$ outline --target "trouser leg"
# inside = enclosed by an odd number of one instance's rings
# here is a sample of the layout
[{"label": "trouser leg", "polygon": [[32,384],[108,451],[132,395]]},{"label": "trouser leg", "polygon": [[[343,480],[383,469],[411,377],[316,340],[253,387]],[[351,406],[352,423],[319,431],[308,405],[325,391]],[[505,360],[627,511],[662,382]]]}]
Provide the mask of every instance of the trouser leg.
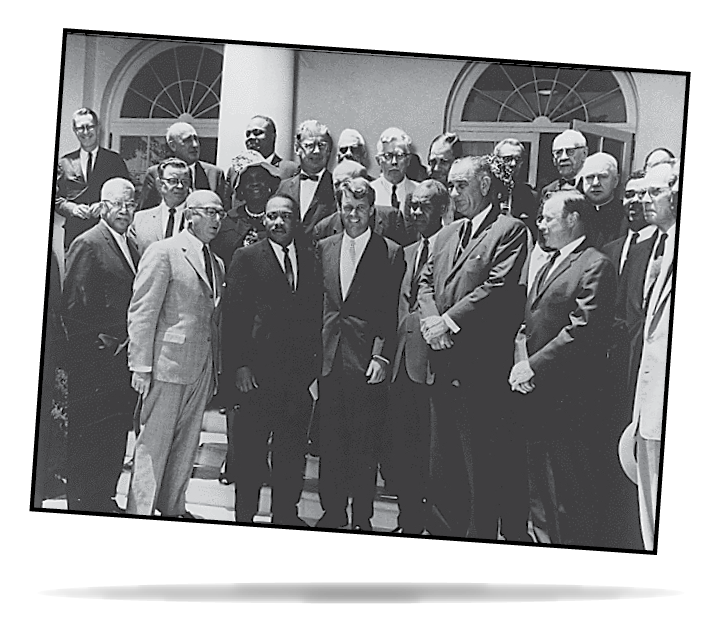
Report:
[{"label": "trouser leg", "polygon": [[636,435],[639,509],[641,529],[645,550],[652,551],[654,547],[659,477],[661,441],[645,439]]}]

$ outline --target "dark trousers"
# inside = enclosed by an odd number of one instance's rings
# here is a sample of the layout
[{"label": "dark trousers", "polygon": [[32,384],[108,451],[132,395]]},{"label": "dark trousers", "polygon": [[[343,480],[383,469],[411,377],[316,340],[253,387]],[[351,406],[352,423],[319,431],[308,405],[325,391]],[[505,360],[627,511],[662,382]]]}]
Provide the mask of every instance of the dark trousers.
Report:
[{"label": "dark trousers", "polygon": [[500,393],[464,385],[441,384],[434,390],[434,411],[436,427],[431,456],[431,495],[437,517],[429,527],[432,534],[496,540],[501,519],[501,532],[508,540],[526,539],[528,503],[525,444],[522,431],[516,418],[511,395],[504,390]]},{"label": "dark trousers", "polygon": [[98,512],[110,511],[114,506],[112,501],[122,469],[126,448],[128,432],[132,423],[132,415],[136,400],[136,393],[129,387],[104,388],[100,393],[71,398],[68,409],[67,454],[68,477],[67,482],[67,495],[68,509]]},{"label": "dark trousers", "polygon": [[331,516],[338,517],[341,511],[345,514],[348,497],[353,497],[353,523],[362,526],[372,517],[376,475],[378,437],[384,422],[387,388],[386,380],[376,385],[369,385],[364,373],[344,370],[340,348],[338,348],[330,376],[320,378],[320,428],[321,446],[319,484],[319,491],[322,508]]},{"label": "dark trousers", "polygon": [[268,439],[272,434],[271,455],[272,510],[274,522],[295,516],[303,487],[303,476],[307,443],[307,432],[311,403],[306,380],[294,380],[286,381],[264,376],[256,376],[259,387],[242,396],[242,400],[230,425],[229,440],[233,449],[233,457],[229,465],[228,476],[236,483],[236,521],[251,522],[257,508],[260,489],[267,472]]},{"label": "dark trousers", "polygon": [[605,538],[601,530],[604,520],[605,507],[602,502],[601,484],[595,444],[570,435],[542,440],[527,440],[527,449],[530,483],[531,490],[543,510],[546,524],[546,530],[552,543],[568,545],[600,546]]},{"label": "dark trousers", "polygon": [[381,453],[381,472],[389,488],[397,494],[399,507],[398,525],[407,533],[418,534],[425,528],[426,522],[425,501],[427,490],[429,463],[430,440],[431,386],[412,382],[404,368],[391,386],[389,396],[389,404]]}]

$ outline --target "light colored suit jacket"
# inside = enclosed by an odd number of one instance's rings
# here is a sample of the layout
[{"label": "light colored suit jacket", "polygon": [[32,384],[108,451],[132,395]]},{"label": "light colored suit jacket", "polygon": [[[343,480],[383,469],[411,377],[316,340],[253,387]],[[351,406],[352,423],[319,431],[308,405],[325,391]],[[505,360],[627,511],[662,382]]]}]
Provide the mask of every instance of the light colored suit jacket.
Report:
[{"label": "light colored suit jacket", "polygon": [[650,440],[661,440],[668,352],[671,302],[672,298],[672,277],[668,277],[662,289],[659,299],[653,299],[647,313],[644,326],[642,354],[636,386],[633,416],[633,422],[640,421],[639,433],[642,438]]},{"label": "light colored suit jacket", "polygon": [[191,384],[197,380],[210,355],[216,372],[220,372],[220,306],[225,278],[224,264],[217,255],[214,260],[217,294],[213,294],[203,265],[201,253],[188,237],[191,233],[185,229],[176,236],[153,243],[142,257],[134,284],[133,296],[128,310],[129,356],[129,368],[133,371],[146,367],[152,368],[152,377],[160,381],[179,384]]},{"label": "light colored suit jacket", "polygon": [[128,236],[134,239],[138,248],[140,256],[144,254],[149,245],[164,238],[165,231],[162,229],[161,212],[160,205],[146,210],[137,212],[131,225],[128,232]]}]

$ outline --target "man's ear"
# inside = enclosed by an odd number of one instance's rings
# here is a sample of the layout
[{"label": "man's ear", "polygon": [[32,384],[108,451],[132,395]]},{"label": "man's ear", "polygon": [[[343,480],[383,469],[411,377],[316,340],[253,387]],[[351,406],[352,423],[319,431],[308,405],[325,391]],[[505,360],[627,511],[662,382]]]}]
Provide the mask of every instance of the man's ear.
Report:
[{"label": "man's ear", "polygon": [[167,141],[167,146],[168,144],[169,150],[173,153],[175,153],[175,143],[173,139]]},{"label": "man's ear", "polygon": [[491,185],[491,178],[486,175],[481,178],[480,184],[480,190],[483,196],[488,195]]}]

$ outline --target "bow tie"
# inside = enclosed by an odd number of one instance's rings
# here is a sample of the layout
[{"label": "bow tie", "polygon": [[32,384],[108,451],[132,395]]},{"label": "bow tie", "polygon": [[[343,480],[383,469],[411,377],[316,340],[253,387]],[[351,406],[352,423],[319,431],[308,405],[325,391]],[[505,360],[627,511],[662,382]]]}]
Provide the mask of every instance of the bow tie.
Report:
[{"label": "bow tie", "polygon": [[319,178],[318,175],[311,175],[301,171],[300,176],[300,180],[303,181],[307,180],[315,182],[319,182]]}]

